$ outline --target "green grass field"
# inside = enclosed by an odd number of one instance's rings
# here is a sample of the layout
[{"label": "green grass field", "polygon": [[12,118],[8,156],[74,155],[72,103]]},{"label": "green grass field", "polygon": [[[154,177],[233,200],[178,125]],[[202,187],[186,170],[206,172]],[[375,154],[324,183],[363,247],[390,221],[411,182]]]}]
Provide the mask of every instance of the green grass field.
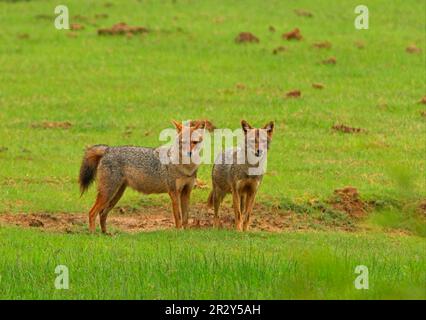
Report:
[{"label": "green grass field", "polygon": [[[77,235],[57,235],[35,232],[26,232],[24,237],[21,229],[12,228],[0,231],[2,239],[0,269],[2,276],[0,292],[2,298],[97,299],[226,299],[332,299],[425,298],[425,272],[424,239],[385,237],[380,234],[356,236],[338,233],[322,234],[277,234],[255,233],[242,234],[220,231],[156,232],[131,236],[123,234],[113,238],[101,236]],[[357,276],[354,272],[356,265],[366,265],[369,269],[369,290],[356,290],[353,282]],[[69,290],[56,290],[54,285],[56,265],[66,265],[69,269]]]},{"label": "green grass field", "polygon": [[[163,231],[135,234],[120,233],[112,238],[79,234],[59,234],[14,227],[0,227],[0,298],[278,298],[426,298],[425,247],[426,223],[417,206],[426,198],[425,154],[426,147],[426,105],[417,102],[425,95],[426,5],[425,1],[365,1],[370,13],[369,30],[354,29],[355,9],[359,1],[183,1],[69,1],[70,22],[82,24],[86,29],[77,31],[55,30],[54,25],[56,1],[0,1],[0,213],[27,213],[86,212],[94,200],[95,190],[80,199],[77,178],[84,147],[91,144],[158,146],[159,131],[172,126],[170,120],[209,118],[217,127],[236,129],[243,118],[259,126],[273,119],[277,124],[268,160],[268,171],[256,201],[266,207],[299,208],[306,216],[316,209],[303,210],[314,200],[325,204],[335,189],[350,185],[357,188],[363,201],[376,204],[367,217],[357,224],[368,228],[358,232],[313,231],[281,233],[252,232],[244,235],[228,231]],[[142,212],[148,206],[167,203],[167,195],[142,196],[128,189],[120,204]],[[134,36],[97,36],[97,30],[119,22],[148,27],[152,32]],[[71,272],[71,289],[62,291],[53,290],[54,268],[58,264],[69,265]],[[354,269],[360,263],[370,268],[370,290],[354,290]],[[242,31],[250,31],[261,40],[256,44],[236,44],[233,39]],[[364,129],[360,134],[346,134],[330,129],[336,123]],[[299,27],[304,40],[286,42],[280,35]],[[193,191],[193,203],[205,202],[209,190]],[[43,122],[70,122],[70,128],[43,128]],[[210,164],[199,169],[199,177],[210,185]],[[333,47],[319,50],[312,44],[329,40]],[[286,91],[301,89],[301,98],[286,98]],[[313,17],[297,16],[294,9],[303,9],[313,13]],[[406,48],[414,43],[421,53],[407,53]],[[336,65],[322,64],[322,59],[336,57]],[[283,45],[287,50],[274,55],[272,50]],[[326,86],[321,91],[312,87],[313,82]]]}]

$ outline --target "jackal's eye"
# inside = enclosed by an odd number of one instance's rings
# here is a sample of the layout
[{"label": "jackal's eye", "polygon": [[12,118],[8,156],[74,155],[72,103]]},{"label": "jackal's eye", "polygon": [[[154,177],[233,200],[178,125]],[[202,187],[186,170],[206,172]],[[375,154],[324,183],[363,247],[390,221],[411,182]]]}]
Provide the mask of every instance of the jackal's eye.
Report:
[{"label": "jackal's eye", "polygon": [[256,141],[254,138],[252,139],[248,139],[247,141],[248,145],[252,146],[255,145]]}]

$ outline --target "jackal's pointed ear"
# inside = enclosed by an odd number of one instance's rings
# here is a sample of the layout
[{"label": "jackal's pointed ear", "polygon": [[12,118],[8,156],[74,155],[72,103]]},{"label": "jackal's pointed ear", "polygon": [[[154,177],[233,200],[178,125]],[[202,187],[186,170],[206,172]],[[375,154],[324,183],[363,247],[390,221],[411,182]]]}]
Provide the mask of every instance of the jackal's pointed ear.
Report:
[{"label": "jackal's pointed ear", "polygon": [[178,132],[181,132],[182,130],[182,123],[175,120],[172,120],[172,122]]},{"label": "jackal's pointed ear", "polygon": [[269,137],[271,137],[273,133],[274,129],[274,122],[272,121],[269,122],[262,128],[266,130]]},{"label": "jackal's pointed ear", "polygon": [[201,121],[196,121],[196,122],[193,128],[195,130],[200,129],[204,129],[205,127],[205,121],[199,120]]},{"label": "jackal's pointed ear", "polygon": [[247,133],[250,129],[254,129],[253,128],[246,120],[242,120],[241,123],[242,128],[245,133]]}]

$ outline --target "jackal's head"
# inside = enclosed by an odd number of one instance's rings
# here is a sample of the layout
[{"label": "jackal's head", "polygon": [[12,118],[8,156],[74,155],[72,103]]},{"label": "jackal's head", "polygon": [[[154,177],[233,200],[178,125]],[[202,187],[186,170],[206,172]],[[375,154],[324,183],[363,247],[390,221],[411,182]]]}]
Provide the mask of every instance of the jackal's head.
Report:
[{"label": "jackal's head", "polygon": [[176,149],[174,150],[179,152],[179,162],[185,164],[196,162],[199,158],[199,154],[201,150],[206,125],[205,121],[202,121],[183,123],[173,120],[172,122],[176,128],[177,134],[175,145]]},{"label": "jackal's head", "polygon": [[241,123],[244,134],[245,140],[244,138],[245,144],[244,142],[245,151],[248,156],[253,156],[259,158],[264,156],[269,148],[273,133],[274,129],[274,122],[272,121],[268,122],[263,128],[255,128],[250,125],[246,120],[242,120]]}]

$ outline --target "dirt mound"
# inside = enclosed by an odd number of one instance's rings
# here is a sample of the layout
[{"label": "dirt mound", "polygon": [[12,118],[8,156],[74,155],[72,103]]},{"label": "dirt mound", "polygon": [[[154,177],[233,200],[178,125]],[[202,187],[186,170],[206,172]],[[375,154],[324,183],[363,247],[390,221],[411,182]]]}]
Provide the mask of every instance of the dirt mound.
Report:
[{"label": "dirt mound", "polygon": [[323,41],[321,42],[317,42],[313,44],[314,49],[315,48],[322,49],[330,49],[332,46],[331,42],[327,41]]},{"label": "dirt mound", "polygon": [[418,208],[418,211],[423,215],[426,217],[426,200],[423,200],[420,204]]},{"label": "dirt mound", "polygon": [[82,24],[74,23],[73,23],[70,25],[70,29],[76,31],[80,30],[84,30],[85,28]]},{"label": "dirt mound", "polygon": [[303,36],[302,36],[300,31],[299,28],[296,28],[291,31],[283,34],[282,33],[282,38],[288,40],[299,40],[303,39]]},{"label": "dirt mound", "polygon": [[409,53],[413,54],[417,54],[421,52],[421,49],[416,46],[415,44],[413,44],[409,45],[406,49],[406,52]]},{"label": "dirt mound", "polygon": [[338,131],[345,133],[359,133],[363,131],[364,130],[360,128],[350,127],[343,124],[335,124],[337,125],[333,125],[332,128],[333,130]]},{"label": "dirt mound", "polygon": [[337,63],[337,61],[336,57],[332,56],[332,57],[322,60],[322,64],[333,64],[333,65]]},{"label": "dirt mound", "polygon": [[312,86],[313,88],[318,89],[323,89],[325,87],[324,84],[320,83],[313,83]]},{"label": "dirt mound", "polygon": [[254,35],[252,33],[248,32],[241,32],[240,35],[239,33],[235,39],[236,44],[237,43],[259,43],[260,40]]},{"label": "dirt mound", "polygon": [[356,41],[355,40],[354,45],[359,49],[364,49],[365,47],[365,43],[362,41],[358,41],[360,40]]},{"label": "dirt mound", "polygon": [[295,9],[294,11],[296,15],[306,17],[313,17],[313,14],[310,12],[306,10],[302,9]]},{"label": "dirt mound", "polygon": [[291,91],[290,91],[286,93],[286,97],[291,98],[300,98],[301,96],[301,91],[299,90],[293,90]]},{"label": "dirt mound", "polygon": [[55,128],[68,129],[72,127],[72,123],[68,121],[61,121],[57,122],[51,121],[44,121],[40,123],[34,123],[30,126],[33,128],[39,128],[50,129]]},{"label": "dirt mound", "polygon": [[426,96],[423,96],[419,101],[418,103],[421,104],[426,104]]},{"label": "dirt mound", "polygon": [[334,209],[345,212],[352,217],[358,218],[364,216],[367,211],[367,204],[360,199],[358,190],[354,187],[348,186],[341,189],[334,190],[333,196],[329,202]]},{"label": "dirt mound", "polygon": [[123,22],[121,22],[114,25],[110,28],[106,28],[98,29],[98,35],[132,35],[144,33],[148,33],[150,31],[146,28],[141,26],[130,26]]}]

